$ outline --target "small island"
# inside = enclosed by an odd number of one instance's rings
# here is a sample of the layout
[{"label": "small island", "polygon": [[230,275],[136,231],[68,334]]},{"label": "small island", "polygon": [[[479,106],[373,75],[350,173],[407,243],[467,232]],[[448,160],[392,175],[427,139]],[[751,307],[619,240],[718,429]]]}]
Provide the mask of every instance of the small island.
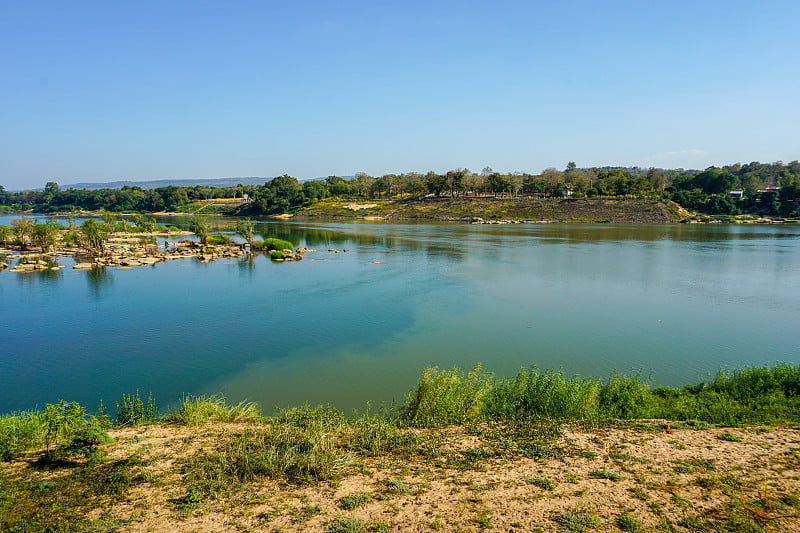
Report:
[{"label": "small island", "polygon": [[[0,225],[0,258],[18,259],[18,263],[9,269],[13,272],[21,273],[48,270],[55,271],[65,268],[57,263],[58,257],[73,257],[77,263],[72,268],[80,270],[108,267],[129,268],[152,265],[161,262],[193,257],[205,263],[221,258],[240,258],[244,255],[265,252],[275,261],[299,261],[308,252],[315,251],[304,247],[294,248],[293,243],[279,239],[270,238],[263,241],[255,240],[253,223],[248,219],[239,220],[236,232],[246,240],[240,244],[223,234],[211,235],[208,223],[203,218],[194,218],[191,223],[191,232],[176,227],[157,226],[152,219],[135,214],[131,220],[121,220],[109,213],[103,213],[103,223],[90,218],[77,227],[72,220],[67,227],[50,220],[43,224],[34,222],[26,216],[13,220],[11,226]],[[200,240],[188,240],[170,241],[166,239],[195,234]],[[10,268],[7,262],[0,261],[0,271]]]}]

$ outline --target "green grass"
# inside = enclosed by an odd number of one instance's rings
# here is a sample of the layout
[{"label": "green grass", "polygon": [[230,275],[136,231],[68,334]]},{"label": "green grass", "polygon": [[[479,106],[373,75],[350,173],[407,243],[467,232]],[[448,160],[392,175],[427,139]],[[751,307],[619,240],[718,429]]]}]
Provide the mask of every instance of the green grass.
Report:
[{"label": "green grass", "polygon": [[228,405],[222,395],[208,396],[198,396],[186,395],[179,410],[165,417],[165,421],[188,426],[194,426],[211,422],[253,422],[262,418],[256,403],[242,401],[235,405]]},{"label": "green grass", "polygon": [[425,371],[416,388],[400,411],[406,425],[421,427],[439,427],[451,424],[469,424],[488,420],[503,421],[518,421],[543,417],[566,420],[658,418],[686,421],[684,425],[698,428],[704,425],[779,424],[800,422],[800,366],[779,363],[771,367],[746,367],[719,372],[712,382],[688,385],[682,389],[663,387],[651,389],[648,381],[638,374],[628,375],[614,374],[606,380],[567,377],[560,371],[539,371],[534,367],[522,370],[513,378],[497,379],[479,365],[467,374],[456,368],[446,372],[431,367]]},{"label": "green grass", "polygon": [[420,440],[408,431],[402,431],[387,420],[379,417],[367,415],[354,419],[347,419],[340,410],[324,406],[314,407],[305,406],[282,410],[277,416],[265,419],[265,424],[248,428],[229,437],[214,450],[185,459],[185,470],[192,478],[192,482],[204,487],[208,493],[235,490],[238,484],[263,478],[282,479],[295,484],[306,484],[335,479],[349,469],[356,458],[379,454],[404,454],[415,453]]},{"label": "green grass", "polygon": [[477,422],[483,418],[487,397],[492,388],[492,377],[483,371],[481,365],[477,365],[467,375],[463,375],[459,370],[441,371],[435,368],[427,369],[419,381],[416,391],[408,397],[407,403],[401,410],[401,418],[408,426],[423,427],[436,427]]},{"label": "green grass", "polygon": [[0,416],[0,460],[9,460],[17,453],[24,450],[44,445],[47,425],[43,411],[32,411]]},{"label": "green grass", "polygon": [[332,479],[338,476],[350,461],[350,454],[338,447],[334,434],[315,428],[302,428],[285,425],[278,425],[264,428],[250,429],[229,439],[216,450],[187,459],[187,469],[196,482],[210,491],[230,490],[241,482],[252,481],[262,477],[285,479],[291,483],[303,484]]}]

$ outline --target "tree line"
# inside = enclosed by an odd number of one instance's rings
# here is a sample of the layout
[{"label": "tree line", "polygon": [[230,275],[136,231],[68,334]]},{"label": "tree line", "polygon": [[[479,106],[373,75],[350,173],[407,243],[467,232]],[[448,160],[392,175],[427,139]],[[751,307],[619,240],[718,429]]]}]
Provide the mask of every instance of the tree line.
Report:
[{"label": "tree line", "polygon": [[[604,197],[656,197],[673,200],[688,209],[711,214],[735,214],[750,212],[786,216],[800,216],[800,163],[796,160],[787,164],[754,162],[695,170],[624,167],[580,168],[572,161],[563,170],[548,168],[537,174],[519,172],[499,173],[488,167],[476,173],[462,167],[446,172],[388,174],[375,177],[362,172],[349,179],[337,176],[302,182],[288,175],[279,176],[261,185],[239,185],[235,187],[171,186],[147,190],[134,186],[101,190],[60,189],[56,182],[48,182],[43,191],[8,192],[0,185],[0,205],[12,210],[34,209],[43,213],[88,210],[156,212],[163,210],[177,210],[190,203],[206,199],[249,197],[252,201],[242,206],[237,214],[255,215],[288,212],[327,198],[358,199],[396,199],[421,197],[516,197],[521,196],[589,198]],[[731,197],[728,193],[736,188],[745,192],[740,197]]]}]

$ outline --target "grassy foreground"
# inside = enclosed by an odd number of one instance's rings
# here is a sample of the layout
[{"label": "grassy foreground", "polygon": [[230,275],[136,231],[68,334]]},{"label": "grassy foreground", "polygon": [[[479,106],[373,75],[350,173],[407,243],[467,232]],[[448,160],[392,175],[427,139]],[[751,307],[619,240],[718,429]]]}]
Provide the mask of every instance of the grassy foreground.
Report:
[{"label": "grassy foreground", "polygon": [[749,367],[721,373],[712,381],[679,389],[651,387],[636,376],[615,375],[606,380],[568,378],[560,373],[525,369],[512,379],[498,380],[478,366],[472,372],[427,370],[399,413],[347,415],[332,407],[298,407],[265,417],[253,403],[228,404],[222,397],[186,397],[178,411],[158,417],[153,401],[130,394],[117,403],[114,421],[102,412],[90,417],[79,404],[62,402],[40,411],[0,416],[0,531],[146,531],[150,530],[239,531],[530,531],[795,531],[800,529],[800,433],[787,426],[800,420],[800,365],[779,364],[769,368]]}]

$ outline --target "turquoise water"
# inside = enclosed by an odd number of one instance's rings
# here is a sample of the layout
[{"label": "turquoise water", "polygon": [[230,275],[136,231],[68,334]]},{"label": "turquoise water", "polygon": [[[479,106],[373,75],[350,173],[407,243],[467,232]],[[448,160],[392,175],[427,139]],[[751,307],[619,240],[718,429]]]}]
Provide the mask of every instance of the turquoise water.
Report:
[{"label": "turquoise water", "polygon": [[[512,375],[522,366],[535,365],[588,376],[607,376],[613,371],[639,371],[657,384],[679,385],[707,378],[721,367],[782,361],[800,363],[800,336],[796,325],[800,310],[800,226],[671,225],[667,226],[609,225],[470,225],[290,222],[261,221],[258,225],[260,235],[285,238],[317,250],[298,263],[274,263],[263,257],[205,263],[187,259],[131,269],[87,272],[66,268],[56,273],[0,273],[0,412],[29,408],[63,398],[95,407],[101,399],[109,406],[125,392],[153,393],[159,407],[168,408],[185,393],[223,393],[231,400],[254,399],[268,411],[280,406],[326,402],[345,409],[402,402],[425,366],[469,368],[479,361],[498,375]],[[330,253],[328,248],[351,249],[348,253]],[[230,221],[216,220],[221,232]],[[0,223],[8,224],[12,217],[0,216]]]}]

